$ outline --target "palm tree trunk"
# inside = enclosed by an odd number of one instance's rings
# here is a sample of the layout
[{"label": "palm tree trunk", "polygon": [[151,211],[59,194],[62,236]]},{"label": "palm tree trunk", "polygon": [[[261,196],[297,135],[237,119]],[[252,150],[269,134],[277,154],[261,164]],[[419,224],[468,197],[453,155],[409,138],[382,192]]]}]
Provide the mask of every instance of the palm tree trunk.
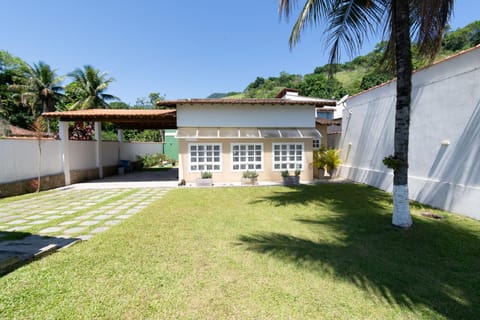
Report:
[{"label": "palm tree trunk", "polygon": [[392,224],[396,226],[408,228],[412,225],[412,221],[410,212],[408,192],[408,160],[409,138],[410,110],[412,83],[412,63],[411,50],[410,27],[410,17],[409,1],[399,0],[394,0],[392,10],[393,27],[395,34],[395,52],[396,60],[397,90],[394,143],[394,156],[398,160],[398,166],[394,171],[394,178],[393,195],[394,207],[393,211]]}]

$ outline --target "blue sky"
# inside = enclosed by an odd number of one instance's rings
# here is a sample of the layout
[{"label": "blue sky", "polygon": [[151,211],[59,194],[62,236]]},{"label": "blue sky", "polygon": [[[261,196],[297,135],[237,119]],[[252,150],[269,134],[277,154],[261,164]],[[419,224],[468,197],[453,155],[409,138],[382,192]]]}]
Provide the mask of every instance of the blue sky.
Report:
[{"label": "blue sky", "polygon": [[[30,64],[40,61],[48,62],[61,76],[88,63],[102,71],[106,71],[116,80],[108,91],[128,103],[134,103],[137,98],[146,96],[151,92],[161,92],[167,99],[190,98],[203,98],[214,92],[241,91],[258,76],[266,77],[276,76],[282,71],[297,74],[311,73],[314,68],[327,63],[327,57],[319,30],[307,29],[303,34],[301,41],[293,50],[289,49],[288,40],[295,13],[290,22],[280,20],[277,12],[278,0],[246,0],[242,1],[204,0],[167,1],[163,0],[88,0],[76,1],[54,0],[1,0],[0,48],[18,56]],[[451,25],[454,30],[480,18],[480,0],[457,0]],[[368,53],[379,39],[371,39],[370,43],[365,44],[362,53]],[[343,60],[350,60],[349,56],[343,56]]]}]

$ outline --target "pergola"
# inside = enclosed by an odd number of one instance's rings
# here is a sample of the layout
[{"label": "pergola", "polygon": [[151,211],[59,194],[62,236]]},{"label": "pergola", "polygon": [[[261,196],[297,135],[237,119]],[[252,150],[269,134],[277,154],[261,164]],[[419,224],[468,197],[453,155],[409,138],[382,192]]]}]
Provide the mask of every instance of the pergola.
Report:
[{"label": "pergola", "polygon": [[71,184],[70,171],[70,160],[69,149],[67,144],[69,139],[68,126],[68,122],[78,122],[83,121],[94,122],[95,142],[96,165],[99,171],[99,177],[103,178],[102,150],[101,135],[101,122],[110,122],[114,124],[118,127],[118,139],[120,143],[123,142],[123,136],[122,129],[177,129],[176,114],[176,109],[170,109],[161,110],[155,109],[151,110],[139,109],[90,109],[84,110],[57,112],[51,112],[43,113],[42,116],[47,119],[59,119],[59,137],[62,142],[61,147],[62,159],[66,185]]}]

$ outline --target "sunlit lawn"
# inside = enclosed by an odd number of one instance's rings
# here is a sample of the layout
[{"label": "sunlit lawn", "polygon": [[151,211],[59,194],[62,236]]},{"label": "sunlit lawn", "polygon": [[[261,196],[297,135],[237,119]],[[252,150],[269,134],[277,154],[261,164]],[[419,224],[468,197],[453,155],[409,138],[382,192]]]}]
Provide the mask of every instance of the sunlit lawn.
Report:
[{"label": "sunlit lawn", "polygon": [[[0,279],[0,318],[37,319],[145,319],[290,319],[476,319],[480,313],[480,222],[413,205],[414,227],[410,230],[391,228],[391,197],[387,194],[367,186],[334,184],[317,186],[183,189],[173,190],[139,214],[84,243],[77,245],[16,270]],[[435,220],[418,215],[422,211],[431,211],[444,216],[444,220]]]}]

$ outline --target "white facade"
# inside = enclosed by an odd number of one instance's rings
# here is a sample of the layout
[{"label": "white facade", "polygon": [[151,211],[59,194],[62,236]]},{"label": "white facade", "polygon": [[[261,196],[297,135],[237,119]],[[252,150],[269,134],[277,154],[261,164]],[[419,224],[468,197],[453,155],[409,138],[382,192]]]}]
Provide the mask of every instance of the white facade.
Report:
[{"label": "white facade", "polygon": [[261,103],[255,102],[251,103],[245,102],[232,104],[226,99],[224,103],[218,103],[212,104],[208,101],[192,104],[177,104],[177,123],[178,127],[177,136],[179,140],[179,177],[188,183],[192,183],[205,171],[213,172],[215,182],[226,183],[240,183],[242,173],[248,170],[258,172],[258,181],[271,182],[282,182],[281,172],[287,170],[292,176],[296,170],[300,170],[300,180],[306,182],[313,180],[313,140],[321,138],[315,127],[315,103],[305,104],[294,102],[286,104],[271,102]]},{"label": "white facade", "polygon": [[[480,47],[476,48],[415,73],[413,79],[409,156],[409,186],[410,198],[433,206],[480,219]],[[383,165],[382,159],[393,153],[396,83],[392,82],[347,99],[347,107],[351,112],[344,112],[341,145],[343,162],[340,173],[343,177],[392,191],[393,173]]]},{"label": "white facade", "polygon": [[281,128],[296,128],[315,127],[315,116],[314,107],[310,105],[260,105],[256,104],[248,105],[233,104],[217,105],[207,105],[203,104],[193,105],[183,105],[179,104],[177,107],[177,127],[251,127],[266,128],[270,127]]}]

